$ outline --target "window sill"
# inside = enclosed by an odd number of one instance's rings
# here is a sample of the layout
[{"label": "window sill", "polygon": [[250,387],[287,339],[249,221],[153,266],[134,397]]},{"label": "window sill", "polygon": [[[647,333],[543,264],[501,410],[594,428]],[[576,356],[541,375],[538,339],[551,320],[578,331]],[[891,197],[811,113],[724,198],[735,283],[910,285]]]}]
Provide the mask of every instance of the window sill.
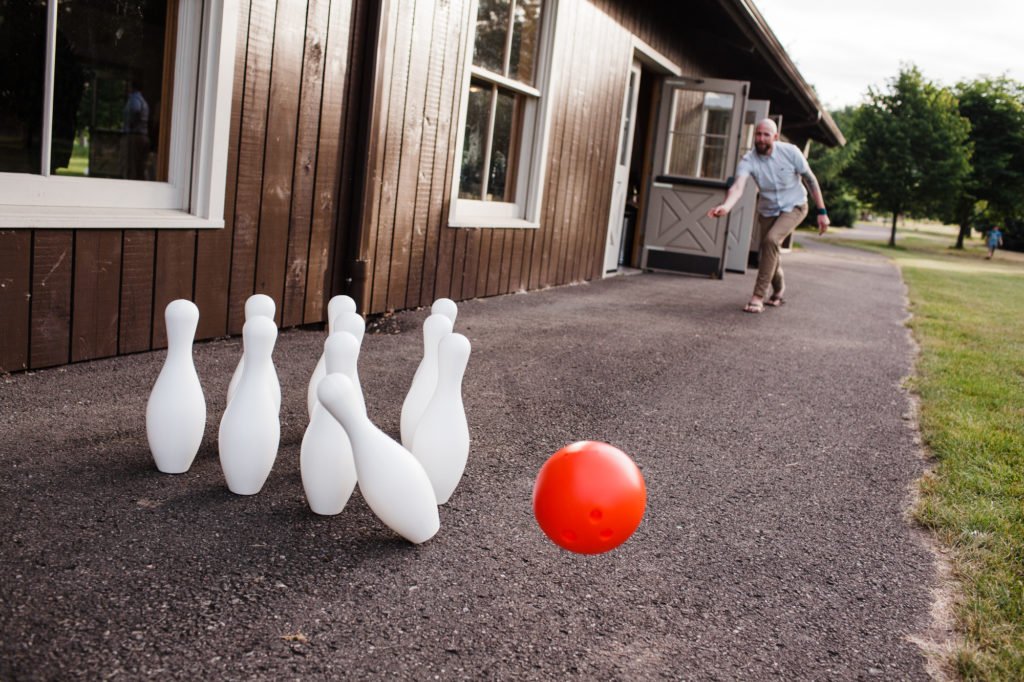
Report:
[{"label": "window sill", "polygon": [[510,218],[496,218],[492,216],[490,217],[481,217],[476,219],[470,218],[454,218],[449,220],[448,226],[452,228],[489,228],[500,229],[505,228],[528,229],[537,229],[540,227],[539,223],[522,219]]},{"label": "window sill", "polygon": [[215,229],[224,227],[224,220],[200,217],[181,210],[161,209],[137,209],[61,207],[48,207],[42,210],[36,206],[25,206],[5,205],[0,208],[0,229],[35,228],[70,229]]}]

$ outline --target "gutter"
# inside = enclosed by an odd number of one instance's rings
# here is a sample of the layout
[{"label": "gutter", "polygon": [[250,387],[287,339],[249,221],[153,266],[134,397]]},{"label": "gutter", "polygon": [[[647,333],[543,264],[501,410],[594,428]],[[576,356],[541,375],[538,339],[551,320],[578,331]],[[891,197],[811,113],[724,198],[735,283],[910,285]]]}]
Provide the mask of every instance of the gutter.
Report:
[{"label": "gutter", "polygon": [[830,115],[817,98],[816,94],[800,73],[763,17],[754,5],[752,0],[719,0],[720,5],[726,10],[770,65],[783,82],[795,93],[812,115],[808,120],[792,122],[787,120],[786,127],[817,127],[828,141],[835,146],[845,145],[846,139]]}]

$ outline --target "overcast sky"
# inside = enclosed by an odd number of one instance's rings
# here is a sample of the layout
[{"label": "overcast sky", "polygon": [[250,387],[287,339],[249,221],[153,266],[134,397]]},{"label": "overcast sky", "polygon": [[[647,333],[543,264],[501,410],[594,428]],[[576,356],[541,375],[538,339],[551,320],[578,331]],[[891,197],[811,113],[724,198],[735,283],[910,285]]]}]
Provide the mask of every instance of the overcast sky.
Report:
[{"label": "overcast sky", "polygon": [[927,79],[947,85],[985,75],[993,76],[1006,75],[1024,83],[1024,0],[752,0],[808,83],[815,87],[822,102],[829,111],[860,102],[871,85],[881,90],[898,73],[901,63],[914,63]]}]

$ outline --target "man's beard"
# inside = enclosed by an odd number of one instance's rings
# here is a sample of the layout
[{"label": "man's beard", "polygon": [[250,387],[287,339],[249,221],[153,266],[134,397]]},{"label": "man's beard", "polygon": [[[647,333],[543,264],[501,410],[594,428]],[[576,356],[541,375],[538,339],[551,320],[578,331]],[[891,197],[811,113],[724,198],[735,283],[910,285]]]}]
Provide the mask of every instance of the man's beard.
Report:
[{"label": "man's beard", "polygon": [[763,155],[770,153],[773,145],[770,143],[761,143],[755,142],[754,146],[757,153]]}]

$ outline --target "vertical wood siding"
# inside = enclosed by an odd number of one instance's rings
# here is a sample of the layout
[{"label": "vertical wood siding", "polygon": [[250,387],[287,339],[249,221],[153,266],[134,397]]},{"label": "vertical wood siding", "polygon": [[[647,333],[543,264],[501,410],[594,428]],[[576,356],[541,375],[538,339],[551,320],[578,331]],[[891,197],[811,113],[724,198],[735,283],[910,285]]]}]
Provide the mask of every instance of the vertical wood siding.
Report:
[{"label": "vertical wood siding", "polygon": [[342,276],[349,276],[364,313],[427,305],[442,295],[460,300],[590,280],[601,276],[623,95],[636,36],[681,66],[686,75],[710,75],[687,54],[685,42],[656,2],[618,0],[563,0],[554,50],[555,69],[543,197],[539,229],[448,228],[447,220],[453,177],[460,161],[455,146],[469,40],[474,23],[469,0],[391,0],[380,5],[369,0],[240,0],[225,203],[225,227],[221,230],[0,230],[0,371],[11,371],[160,348],[166,344],[162,310],[174,297],[192,298],[200,308],[198,339],[241,333],[246,298],[257,291],[275,298],[278,322],[285,326],[324,321],[326,299],[343,288]]},{"label": "vertical wood siding", "polygon": [[381,21],[381,50],[378,63],[361,244],[355,256],[368,264],[360,309],[372,313],[425,305],[442,295],[460,300],[585,281],[601,276],[623,96],[633,55],[632,38],[634,34],[694,75],[704,75],[680,43],[676,28],[657,21],[657,6],[616,0],[562,0],[562,23],[556,35],[554,86],[549,94],[552,113],[540,228],[534,229],[449,228],[447,224],[452,178],[458,163],[456,137],[469,35],[474,23],[468,0],[391,0]]},{"label": "vertical wood siding", "polygon": [[356,128],[347,99],[363,65],[362,38],[353,36],[363,0],[241,0],[238,32],[223,230],[2,230],[0,241],[0,371],[15,371],[165,347],[163,309],[174,298],[192,298],[200,308],[199,339],[241,332],[245,298],[257,291],[276,299],[279,323],[292,325],[322,321],[339,239],[338,215],[346,215],[354,192],[342,186],[342,172],[354,166]]}]

